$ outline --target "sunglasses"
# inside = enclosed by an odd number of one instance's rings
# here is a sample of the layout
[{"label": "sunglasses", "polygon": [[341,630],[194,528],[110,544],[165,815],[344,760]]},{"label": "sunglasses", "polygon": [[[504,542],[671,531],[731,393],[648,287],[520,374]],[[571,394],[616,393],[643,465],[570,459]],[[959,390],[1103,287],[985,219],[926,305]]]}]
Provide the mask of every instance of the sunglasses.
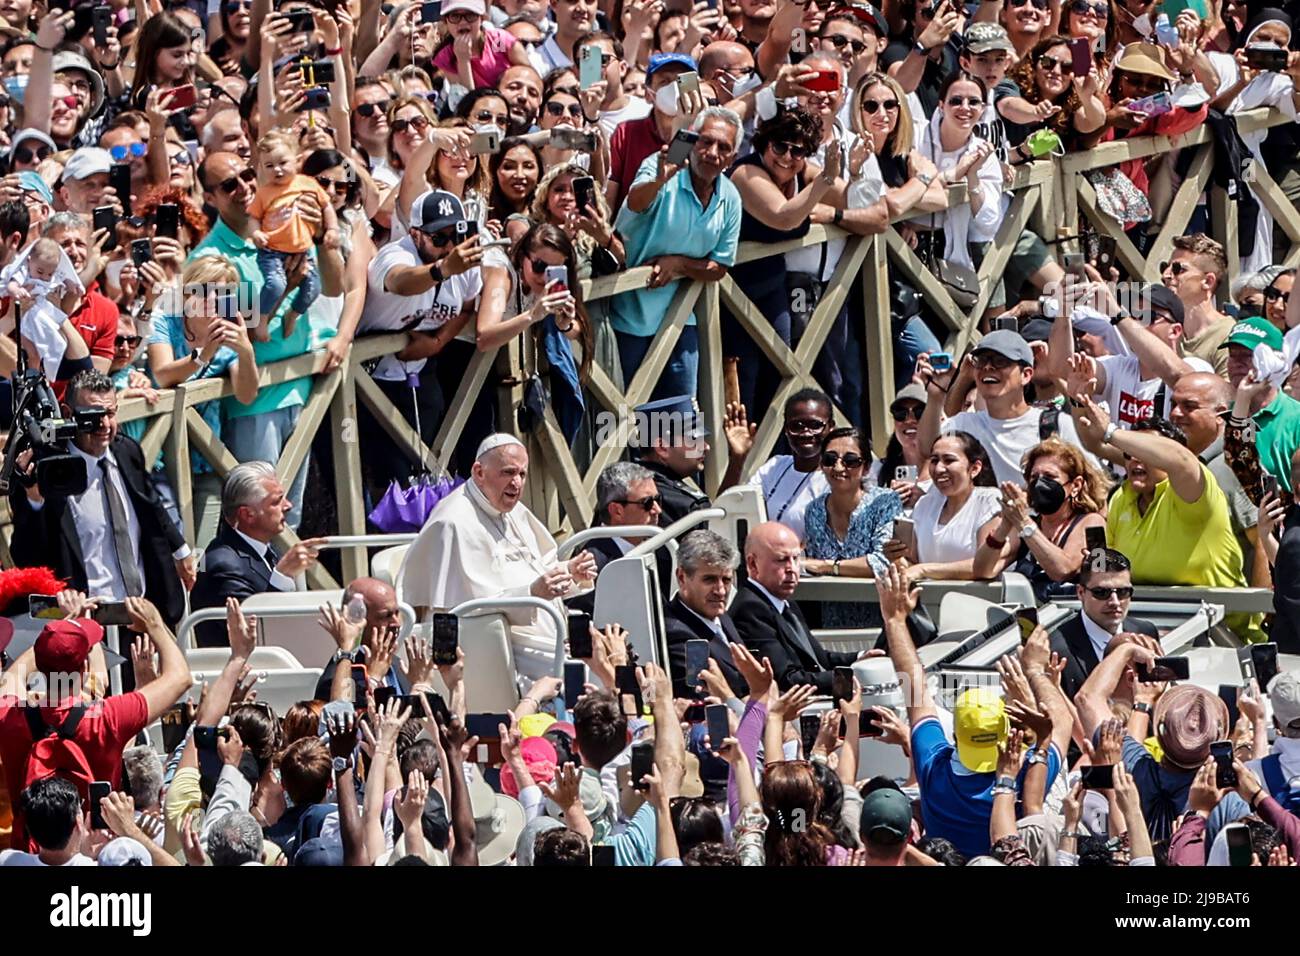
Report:
[{"label": "sunglasses", "polygon": [[583,109],[580,103],[570,104],[567,108],[562,104],[552,101],[550,101],[545,104],[546,111],[551,115],[557,117],[563,117],[566,113],[571,117],[583,117]]},{"label": "sunglasses", "polygon": [[1105,20],[1109,18],[1109,9],[1105,3],[1089,3],[1088,0],[1074,0],[1070,5],[1069,10],[1077,15],[1084,16],[1091,14],[1098,19]]},{"label": "sunglasses", "polygon": [[1047,10],[1049,5],[1048,0],[1008,0],[1008,4],[1012,7],[1020,7],[1031,3],[1037,9],[1041,11]]},{"label": "sunglasses", "polygon": [[530,258],[528,261],[533,271],[539,275],[544,275],[546,270],[552,266],[545,261],[538,258]]},{"label": "sunglasses", "polygon": [[362,117],[369,118],[373,116],[378,112],[386,112],[390,104],[394,101],[394,97],[384,101],[363,104],[356,107],[356,113]]},{"label": "sunglasses", "polygon": [[794,434],[814,434],[822,431],[828,426],[828,422],[820,420],[811,419],[786,422],[785,431]]},{"label": "sunglasses", "polygon": [[1112,595],[1118,597],[1122,600],[1130,599],[1133,595],[1134,591],[1134,587],[1128,586],[1126,587],[1087,587],[1088,591],[1094,599],[1101,601],[1109,600]]},{"label": "sunglasses", "polygon": [[1060,71],[1063,75],[1069,75],[1073,73],[1072,62],[1062,59],[1058,59],[1049,55],[1044,55],[1038,58],[1037,65],[1045,72],[1051,73]]},{"label": "sunglasses", "polygon": [[988,352],[977,352],[972,355],[971,360],[974,367],[978,369],[985,369],[1002,370],[1016,364],[1013,360],[999,354]]},{"label": "sunglasses", "polygon": [[218,188],[223,192],[229,195],[234,193],[237,189],[241,181],[250,185],[256,182],[256,174],[250,167],[243,170],[218,184]]},{"label": "sunglasses", "polygon": [[394,134],[400,134],[406,132],[408,128],[417,133],[422,132],[429,127],[429,120],[422,115],[418,115],[408,119],[395,119],[391,124],[391,128]]},{"label": "sunglasses", "polygon": [[251,9],[251,0],[227,0],[223,5],[223,10],[228,15],[232,15],[244,9]]},{"label": "sunglasses", "polygon": [[452,23],[471,23],[481,18],[479,14],[467,11],[456,11],[443,15],[442,19],[447,22]]},{"label": "sunglasses", "polygon": [[443,231],[436,233],[425,233],[436,248],[443,248],[450,244],[452,245],[456,244],[458,237],[458,233]]},{"label": "sunglasses", "polygon": [[322,188],[341,194],[346,193],[350,187],[350,183],[346,180],[340,180],[332,179],[327,176],[322,175],[315,178]]},{"label": "sunglasses", "polygon": [[864,456],[854,453],[846,453],[842,456],[835,452],[823,452],[821,458],[822,467],[830,469],[842,462],[846,469],[853,469],[862,467],[865,461]]},{"label": "sunglasses", "polygon": [[133,348],[139,345],[142,339],[140,335],[126,336],[118,335],[115,339],[115,347],[121,349],[124,345]]},{"label": "sunglasses", "polygon": [[963,97],[955,96],[950,98],[945,102],[948,107],[959,108],[963,106],[972,107],[979,107],[984,105],[983,99],[976,97]]},{"label": "sunglasses", "polygon": [[192,165],[193,159],[188,150],[169,155],[168,159],[171,165]]},{"label": "sunglasses", "polygon": [[508,114],[496,114],[490,111],[485,110],[477,113],[474,118],[479,122],[488,123],[493,123],[504,128],[508,123],[509,119]]},{"label": "sunglasses", "polygon": [[883,108],[886,112],[893,112],[898,110],[899,106],[899,101],[895,99],[890,99],[886,100],[863,100],[861,106],[862,110],[868,114],[874,115],[878,111]]},{"label": "sunglasses", "polygon": [[847,45],[855,55],[863,53],[867,48],[867,44],[847,36],[832,34],[821,38],[825,41],[828,42],[838,50],[842,50]]},{"label": "sunglasses", "polygon": [[1279,299],[1284,303],[1289,303],[1290,292],[1285,293],[1273,286],[1267,286],[1263,292],[1263,295],[1266,300],[1271,302]]},{"label": "sunglasses", "polygon": [[145,144],[141,143],[131,143],[129,146],[117,145],[110,148],[109,152],[114,161],[119,163],[124,161],[129,157],[143,157],[147,152],[147,148]]},{"label": "sunglasses", "polygon": [[769,147],[775,155],[780,156],[789,155],[796,159],[806,158],[810,153],[806,148],[787,142],[771,142]]},{"label": "sunglasses", "polygon": [[43,161],[52,154],[52,150],[46,146],[40,146],[34,151],[25,146],[19,146],[14,149],[14,158],[16,162],[23,163],[39,162]]},{"label": "sunglasses", "polygon": [[919,407],[912,405],[904,405],[891,407],[891,414],[896,422],[903,422],[909,419],[920,420],[924,411],[924,407]]},{"label": "sunglasses", "polygon": [[660,493],[640,499],[632,500],[626,499],[618,500],[614,503],[619,503],[625,505],[635,505],[648,512],[656,505],[662,506],[663,497]]},{"label": "sunglasses", "polygon": [[1179,261],[1171,262],[1160,262],[1160,272],[1168,271],[1175,276],[1179,276],[1187,272],[1195,271],[1193,267],[1184,262]]}]

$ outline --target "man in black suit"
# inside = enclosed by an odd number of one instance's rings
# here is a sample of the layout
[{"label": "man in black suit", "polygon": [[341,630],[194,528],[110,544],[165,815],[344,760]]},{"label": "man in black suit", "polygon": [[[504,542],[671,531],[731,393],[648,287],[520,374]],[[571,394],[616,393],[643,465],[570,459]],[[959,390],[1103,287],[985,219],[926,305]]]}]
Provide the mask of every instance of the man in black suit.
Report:
[{"label": "man in black suit", "polygon": [[1155,638],[1159,636],[1156,626],[1148,621],[1127,617],[1133,591],[1129,559],[1120,552],[1107,548],[1104,552],[1104,559],[1094,569],[1094,555],[1087,556],[1078,576],[1077,593],[1082,605],[1081,613],[1056,629],[1050,636],[1052,649],[1067,659],[1061,682],[1062,690],[1072,699],[1087,678],[1098,665],[1112,639],[1120,633],[1135,633]]},{"label": "man in black suit", "polygon": [[834,668],[851,665],[859,656],[852,653],[827,651],[816,640],[799,610],[791,598],[800,580],[802,547],[797,536],[786,525],[770,521],[753,528],[746,541],[745,556],[748,578],[733,602],[730,614],[743,641],[760,661],[764,657],[770,659],[778,686],[783,691],[794,685],[813,684],[821,694],[830,694]]},{"label": "man in black suit", "polygon": [[85,465],[86,490],[69,496],[40,488],[30,450],[19,455],[10,500],[13,519],[12,553],[17,567],[46,566],[69,581],[68,586],[106,602],[120,602],[130,595],[147,597],[172,627],[184,615],[184,588],[191,588],[195,581],[193,553],[162,504],[149,477],[142,449],[134,440],[118,433],[116,388],[104,373],[91,369],[77,374],[67,388],[62,414],[71,418],[74,408],[104,410],[93,431],[80,432],[66,444],[71,465]]},{"label": "man in black suit", "polygon": [[[211,607],[224,607],[227,598],[234,597],[241,602],[250,595],[271,591],[288,592],[296,590],[295,577],[317,562],[320,539],[303,540],[280,556],[270,542],[286,528],[285,518],[293,507],[271,464],[254,461],[240,464],[230,472],[223,486],[221,510],[222,521],[217,535],[205,551],[202,570],[193,591],[191,605],[193,610]],[[224,646],[227,642],[224,622],[208,622],[196,628],[196,644],[202,647]]]},{"label": "man in black suit", "polygon": [[737,550],[725,538],[711,531],[701,529],[690,532],[681,539],[677,556],[678,594],[666,605],[665,618],[669,663],[675,697],[689,699],[695,696],[696,676],[686,674],[686,643],[690,640],[709,641],[708,654],[715,661],[735,695],[742,698],[749,693],[747,683],[734,665],[728,643],[741,643],[741,639],[726,609],[739,561]]}]

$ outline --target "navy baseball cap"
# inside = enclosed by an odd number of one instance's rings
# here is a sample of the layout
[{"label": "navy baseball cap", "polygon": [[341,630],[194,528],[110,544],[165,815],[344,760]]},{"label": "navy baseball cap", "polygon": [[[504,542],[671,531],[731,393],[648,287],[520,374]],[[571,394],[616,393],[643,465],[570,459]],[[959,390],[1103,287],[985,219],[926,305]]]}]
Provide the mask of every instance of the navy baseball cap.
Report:
[{"label": "navy baseball cap", "polygon": [[647,79],[659,70],[670,65],[678,65],[689,71],[698,72],[698,67],[696,61],[688,55],[679,53],[657,53],[650,56],[646,71]]}]

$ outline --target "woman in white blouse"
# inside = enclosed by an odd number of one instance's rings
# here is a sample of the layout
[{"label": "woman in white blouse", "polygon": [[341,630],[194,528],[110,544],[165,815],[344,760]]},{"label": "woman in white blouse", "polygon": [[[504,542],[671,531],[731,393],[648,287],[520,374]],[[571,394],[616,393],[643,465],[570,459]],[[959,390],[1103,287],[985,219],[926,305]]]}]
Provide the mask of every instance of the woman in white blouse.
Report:
[{"label": "woman in white blouse", "polygon": [[[895,541],[886,544],[885,553],[892,560],[903,556],[907,562],[906,573],[910,583],[925,578],[937,580],[970,580],[974,578],[973,563],[980,544],[997,526],[1001,512],[1001,496],[986,452],[978,440],[966,432],[957,431],[944,434],[933,444],[929,466],[933,487],[915,505],[912,515],[914,530],[910,547]],[[1001,558],[990,574],[990,578],[999,575],[1007,562]]]}]

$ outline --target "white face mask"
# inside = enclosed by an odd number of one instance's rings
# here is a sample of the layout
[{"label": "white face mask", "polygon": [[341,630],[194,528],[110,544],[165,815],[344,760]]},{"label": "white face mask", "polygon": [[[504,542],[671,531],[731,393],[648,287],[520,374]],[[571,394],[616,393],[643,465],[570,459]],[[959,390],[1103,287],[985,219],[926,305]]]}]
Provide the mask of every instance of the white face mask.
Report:
[{"label": "white face mask", "polygon": [[679,111],[678,104],[678,88],[676,83],[670,83],[659,88],[654,97],[654,105],[657,110],[666,116],[673,117],[677,116]]},{"label": "white face mask", "polygon": [[1145,37],[1151,36],[1154,29],[1152,25],[1148,14],[1144,13],[1133,19],[1133,28],[1141,35]]},{"label": "white face mask", "polygon": [[733,98],[738,98],[750,91],[756,89],[762,85],[762,80],[756,71],[751,71],[743,78],[733,84],[732,89],[732,94]]}]

